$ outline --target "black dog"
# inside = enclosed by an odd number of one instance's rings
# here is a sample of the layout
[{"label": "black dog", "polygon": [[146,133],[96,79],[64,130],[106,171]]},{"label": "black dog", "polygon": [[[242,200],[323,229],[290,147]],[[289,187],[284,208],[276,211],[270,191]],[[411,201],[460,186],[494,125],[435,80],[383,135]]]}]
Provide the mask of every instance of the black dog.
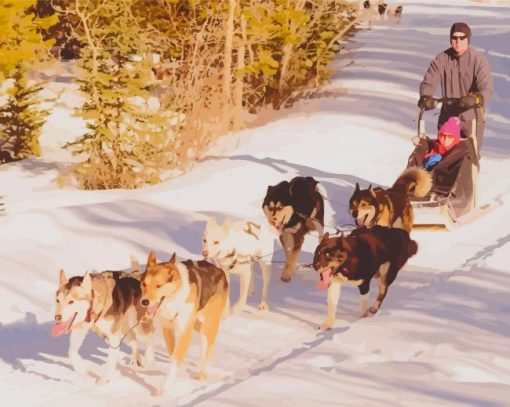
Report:
[{"label": "black dog", "polygon": [[277,231],[286,255],[286,263],[281,278],[285,282],[290,281],[293,272],[303,244],[305,234],[316,230],[321,238],[323,233],[324,223],[324,202],[323,197],[317,189],[318,182],[311,177],[295,177],[289,182],[283,181],[274,186],[269,186],[262,206],[268,221]]},{"label": "black dog", "polygon": [[[319,289],[328,289],[328,311],[326,321],[321,325],[321,329],[330,329],[334,323],[341,285],[348,284],[358,286],[361,295],[360,312],[360,317],[368,316],[368,312],[375,314],[379,309],[386,295],[388,288],[395,279],[399,271],[411,256],[417,253],[418,246],[416,242],[410,239],[408,232],[402,229],[381,227],[377,225],[370,229],[364,227],[356,229],[348,236],[331,237],[326,233],[315,251],[313,265],[314,269],[321,272],[321,282],[317,285]],[[379,277],[379,294],[374,304],[368,310],[368,293],[372,277]]]}]

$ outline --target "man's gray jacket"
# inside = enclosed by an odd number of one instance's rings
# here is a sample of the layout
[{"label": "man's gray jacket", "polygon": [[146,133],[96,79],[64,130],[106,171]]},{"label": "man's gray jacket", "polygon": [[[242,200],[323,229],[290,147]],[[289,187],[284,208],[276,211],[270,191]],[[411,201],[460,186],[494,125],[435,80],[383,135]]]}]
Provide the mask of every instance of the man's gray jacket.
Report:
[{"label": "man's gray jacket", "polygon": [[[442,98],[459,98],[471,92],[477,92],[482,96],[484,105],[493,96],[493,89],[492,76],[488,61],[483,54],[469,47],[463,55],[458,58],[452,47],[436,56],[430,65],[420,85],[420,95],[433,96],[438,84],[441,84]],[[443,102],[438,123],[438,129],[450,116],[459,116],[463,133],[466,138],[471,132],[472,119],[476,118],[478,123],[477,136],[477,149],[479,153],[483,134],[483,125],[484,121],[483,110],[479,108],[463,109],[456,103],[448,104]]]}]

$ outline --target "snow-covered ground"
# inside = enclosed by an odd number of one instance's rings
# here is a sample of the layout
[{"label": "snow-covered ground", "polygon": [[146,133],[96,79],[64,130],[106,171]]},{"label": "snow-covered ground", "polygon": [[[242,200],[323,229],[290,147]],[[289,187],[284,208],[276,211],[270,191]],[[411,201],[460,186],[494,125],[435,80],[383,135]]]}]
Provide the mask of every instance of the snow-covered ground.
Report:
[{"label": "snow-covered ground", "polygon": [[[0,404],[6,406],[117,405],[286,406],[340,405],[345,406],[507,406],[510,392],[510,277],[508,267],[510,256],[510,65],[510,9],[501,2],[472,2],[456,0],[406,0],[401,22],[379,21],[369,30],[359,32],[336,59],[334,80],[315,97],[274,115],[271,122],[225,137],[190,173],[165,183],[135,191],[80,191],[56,186],[57,167],[67,165],[59,143],[80,134],[83,125],[71,118],[69,107],[77,101],[68,95],[55,109],[42,138],[44,157],[0,166],[0,194],[5,195],[7,213],[0,217]],[[288,285],[280,281],[282,255],[275,253],[269,298],[271,310],[266,313],[251,309],[223,321],[209,380],[204,383],[189,378],[197,363],[198,337],[194,342],[186,368],[166,397],[155,396],[166,371],[167,359],[162,339],[157,337],[157,366],[137,371],[127,364],[127,346],[117,379],[100,387],[73,372],[67,357],[69,337],[50,337],[59,269],[64,268],[69,275],[84,274],[87,270],[126,269],[132,254],[144,265],[148,252],[154,249],[162,260],[175,251],[180,258],[200,258],[202,232],[209,215],[263,218],[260,206],[268,185],[299,175],[315,176],[327,191],[326,225],[341,225],[350,222],[346,205],[356,183],[390,185],[401,172],[412,149],[411,138],[415,132],[417,87],[431,58],[448,46],[449,26],[456,21],[466,21],[473,29],[473,46],[486,52],[494,73],[495,95],[490,103],[479,183],[479,204],[490,203],[494,209],[484,217],[451,232],[412,232],[420,250],[399,275],[377,316],[361,320],[355,318],[359,297],[357,288],[343,288],[336,327],[327,333],[316,330],[326,313],[326,293],[315,291],[316,274],[308,269],[300,270]],[[98,336],[90,334],[80,352],[98,374],[104,365],[106,346]],[[318,239],[309,236],[300,262],[309,262]],[[256,272],[256,292],[248,304],[255,306],[260,294],[261,277]],[[435,117],[429,114],[428,130],[433,131]],[[233,297],[238,293],[238,281],[233,277]]]}]

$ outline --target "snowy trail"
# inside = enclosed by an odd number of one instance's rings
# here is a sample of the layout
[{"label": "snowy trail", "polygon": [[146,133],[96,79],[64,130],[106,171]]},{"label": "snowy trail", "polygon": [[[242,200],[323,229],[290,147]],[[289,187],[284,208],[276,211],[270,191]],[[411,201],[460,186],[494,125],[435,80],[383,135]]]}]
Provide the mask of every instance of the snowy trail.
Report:
[{"label": "snowy trail", "polygon": [[[0,401],[6,405],[112,405],[146,405],[259,406],[263,403],[298,406],[326,405],[503,406],[510,388],[509,309],[510,288],[507,264],[510,253],[510,116],[510,56],[507,49],[510,8],[466,1],[404,0],[404,17],[397,25],[379,21],[371,30],[358,32],[337,59],[333,81],[314,98],[302,101],[291,109],[277,113],[272,122],[226,137],[189,173],[174,180],[137,191],[93,191],[59,190],[53,183],[55,168],[49,158],[0,167],[0,184],[7,199],[8,215],[0,217],[0,295],[3,304],[0,319]],[[163,399],[154,396],[168,363],[161,338],[157,342],[157,367],[138,371],[126,366],[127,346],[118,379],[103,387],[84,381],[72,371],[67,357],[68,337],[50,338],[54,294],[61,266],[71,274],[83,274],[87,269],[127,269],[132,254],[143,264],[150,249],[164,260],[175,250],[181,258],[199,258],[201,234],[209,215],[262,218],[260,205],[267,186],[300,174],[316,177],[327,192],[326,225],[339,225],[350,222],[346,205],[355,183],[390,185],[403,168],[412,147],[418,83],[432,57],[447,46],[447,33],[453,19],[464,19],[474,30],[473,46],[486,50],[494,72],[496,94],[490,104],[479,184],[482,203],[496,199],[502,204],[484,218],[451,232],[413,232],[420,248],[393,284],[378,316],[356,321],[359,297],[356,288],[343,289],[334,330],[322,334],[316,329],[326,314],[326,294],[313,288],[318,277],[310,270],[299,270],[289,285],[280,282],[281,264],[274,263],[269,297],[271,312],[262,313],[253,308],[224,321],[211,367],[212,378],[203,384],[188,377],[197,365],[198,346],[195,340],[188,363],[173,392]],[[105,346],[97,336],[89,334],[81,353],[98,373],[105,361]],[[301,262],[309,262],[317,241],[312,235],[306,240]],[[256,293],[248,302],[255,307],[260,294],[260,273],[256,270]],[[59,120],[54,119],[49,130],[58,131]],[[238,281],[233,277],[233,297],[238,293]],[[430,117],[427,130],[432,131],[434,117]],[[272,260],[282,261],[280,252]],[[61,128],[72,128],[66,121]]]}]

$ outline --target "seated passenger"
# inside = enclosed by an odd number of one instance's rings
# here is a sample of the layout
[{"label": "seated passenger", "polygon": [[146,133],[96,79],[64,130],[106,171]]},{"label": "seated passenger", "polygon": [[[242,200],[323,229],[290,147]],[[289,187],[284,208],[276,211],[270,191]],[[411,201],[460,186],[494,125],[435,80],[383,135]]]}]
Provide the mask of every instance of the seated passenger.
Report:
[{"label": "seated passenger", "polygon": [[461,140],[460,118],[456,117],[450,117],[441,127],[438,132],[438,138],[433,142],[432,147],[424,156],[423,166],[429,171],[432,170],[435,165],[441,161],[444,155],[455,147]]}]

